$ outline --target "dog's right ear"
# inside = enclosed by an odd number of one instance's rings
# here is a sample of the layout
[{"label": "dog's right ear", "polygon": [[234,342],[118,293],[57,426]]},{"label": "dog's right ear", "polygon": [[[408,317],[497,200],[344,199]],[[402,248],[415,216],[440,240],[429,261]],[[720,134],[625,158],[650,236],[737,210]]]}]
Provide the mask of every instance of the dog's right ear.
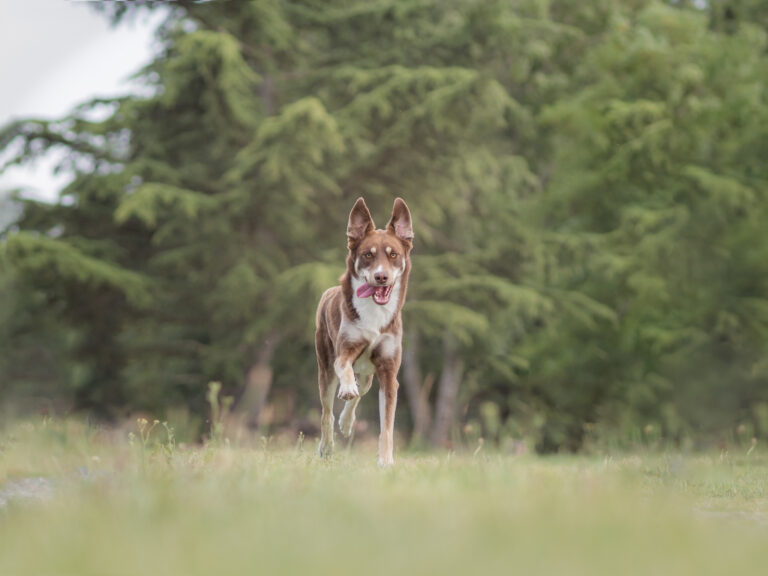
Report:
[{"label": "dog's right ear", "polygon": [[350,213],[347,229],[348,245],[350,248],[361,240],[369,233],[376,229],[370,213],[362,197],[359,197]]}]

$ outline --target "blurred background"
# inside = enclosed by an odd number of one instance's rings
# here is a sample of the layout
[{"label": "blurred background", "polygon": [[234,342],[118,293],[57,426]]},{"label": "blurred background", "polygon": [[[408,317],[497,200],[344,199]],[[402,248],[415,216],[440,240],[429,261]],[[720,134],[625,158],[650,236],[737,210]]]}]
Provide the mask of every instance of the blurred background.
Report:
[{"label": "blurred background", "polygon": [[[768,35],[768,7],[759,0],[684,1],[444,0],[180,2],[41,3],[47,6],[2,5],[3,91],[0,112],[0,398],[4,414],[79,414],[110,423],[141,413],[168,420],[192,436],[206,429],[208,383],[219,382],[232,420],[257,434],[316,434],[319,420],[313,336],[318,296],[344,272],[346,218],[356,197],[364,196],[379,227],[387,222],[395,196],[404,197],[413,213],[416,242],[404,320],[406,333],[397,424],[400,436],[415,447],[473,447],[480,437],[504,450],[571,451],[670,445],[691,449],[768,439]],[[358,435],[378,433],[376,395],[362,401]]]}]

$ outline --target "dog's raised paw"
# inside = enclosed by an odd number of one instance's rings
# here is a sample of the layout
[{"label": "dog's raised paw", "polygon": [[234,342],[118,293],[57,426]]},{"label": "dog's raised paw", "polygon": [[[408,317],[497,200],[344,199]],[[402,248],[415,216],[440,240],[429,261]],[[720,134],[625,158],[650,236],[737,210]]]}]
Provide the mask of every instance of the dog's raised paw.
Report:
[{"label": "dog's raised paw", "polygon": [[354,387],[339,389],[338,398],[345,401],[353,399],[359,397],[359,392],[356,386]]}]

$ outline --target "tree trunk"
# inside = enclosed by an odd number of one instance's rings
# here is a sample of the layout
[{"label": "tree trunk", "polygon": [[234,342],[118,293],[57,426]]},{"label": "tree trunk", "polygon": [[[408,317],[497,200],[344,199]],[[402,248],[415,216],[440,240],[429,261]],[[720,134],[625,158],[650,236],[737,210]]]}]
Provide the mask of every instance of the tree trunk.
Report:
[{"label": "tree trunk", "polygon": [[430,373],[424,381],[419,362],[420,339],[415,331],[409,333],[406,338],[406,346],[403,352],[402,378],[410,410],[413,426],[412,444],[419,445],[426,441],[431,423],[431,411],[428,399],[431,386],[435,378]]},{"label": "tree trunk", "polygon": [[455,340],[450,333],[446,333],[444,339],[444,350],[443,369],[438,386],[435,413],[435,419],[431,437],[431,444],[436,447],[450,447],[450,434],[455,418],[459,386],[463,375],[463,360],[459,353]]},{"label": "tree trunk", "polygon": [[273,374],[271,366],[272,357],[277,344],[277,338],[269,337],[255,350],[254,359],[245,376],[245,389],[239,403],[239,409],[246,414],[246,422],[249,428],[255,429],[260,428],[262,412],[266,404],[268,395],[271,388]]}]

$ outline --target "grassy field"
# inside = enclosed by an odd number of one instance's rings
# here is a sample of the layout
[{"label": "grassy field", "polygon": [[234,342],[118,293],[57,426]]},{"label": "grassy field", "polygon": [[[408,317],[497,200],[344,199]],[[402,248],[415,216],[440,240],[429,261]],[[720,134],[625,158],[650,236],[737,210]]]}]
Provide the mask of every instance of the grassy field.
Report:
[{"label": "grassy field", "polygon": [[364,444],[324,462],[315,457],[315,439],[279,448],[267,442],[238,447],[222,441],[202,447],[176,447],[159,424],[148,439],[136,429],[131,442],[127,430],[95,430],[70,422],[34,422],[8,427],[0,435],[0,575],[33,575],[362,574],[548,574],[623,575],[765,573],[768,567],[768,456],[758,449],[711,455],[653,454],[605,457],[512,457],[483,450],[474,455],[399,453],[395,468],[382,471],[375,466],[375,446]]}]

